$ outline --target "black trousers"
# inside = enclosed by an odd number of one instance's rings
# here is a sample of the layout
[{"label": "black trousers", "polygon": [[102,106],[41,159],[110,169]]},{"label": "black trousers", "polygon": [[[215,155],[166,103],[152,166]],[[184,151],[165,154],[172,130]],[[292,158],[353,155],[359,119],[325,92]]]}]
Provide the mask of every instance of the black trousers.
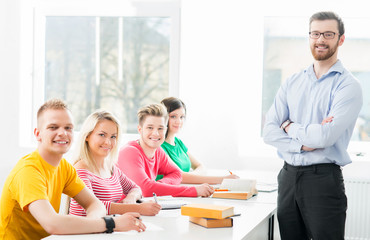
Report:
[{"label": "black trousers", "polygon": [[347,204],[347,198],[345,194],[342,171],[338,165],[332,164],[320,164],[308,166],[300,166],[296,167],[285,163],[278,176],[278,202],[277,215],[279,223],[280,232],[282,240],[299,240],[303,239],[324,240],[344,240],[344,234]]}]

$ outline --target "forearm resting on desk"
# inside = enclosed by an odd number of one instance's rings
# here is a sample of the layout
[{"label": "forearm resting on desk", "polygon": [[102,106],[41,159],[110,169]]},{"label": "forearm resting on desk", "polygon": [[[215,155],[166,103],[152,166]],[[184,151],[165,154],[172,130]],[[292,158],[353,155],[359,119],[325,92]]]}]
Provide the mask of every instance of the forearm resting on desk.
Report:
[{"label": "forearm resting on desk", "polygon": [[94,219],[85,217],[80,217],[69,215],[60,215],[56,213],[50,204],[47,200],[37,200],[29,205],[29,210],[34,217],[46,231],[50,234],[68,234],[91,233],[104,232],[106,228],[105,223],[103,219],[99,218]]},{"label": "forearm resting on desk", "polygon": [[[106,226],[105,221],[101,218],[92,218],[82,217],[70,215],[60,215],[55,212],[53,208],[47,200],[37,200],[29,205],[29,209],[31,213],[34,217],[46,231],[50,234],[73,234],[96,233],[100,233],[106,231]],[[115,226],[114,231],[130,231],[128,230],[145,231],[145,225],[137,218],[141,218],[139,213],[127,213],[125,214],[114,218]]]},{"label": "forearm resting on desk", "polygon": [[92,191],[86,187],[80,191],[74,198],[81,206],[85,209],[87,218],[88,217],[95,218],[101,217],[106,215],[106,209],[103,203],[97,198],[95,196]]},{"label": "forearm resting on desk", "polygon": [[135,204],[113,203],[110,204],[110,214],[123,214],[129,212],[137,212],[141,214],[141,215],[152,216],[156,215],[160,211],[161,207],[160,205],[154,202],[143,202],[145,203]]}]

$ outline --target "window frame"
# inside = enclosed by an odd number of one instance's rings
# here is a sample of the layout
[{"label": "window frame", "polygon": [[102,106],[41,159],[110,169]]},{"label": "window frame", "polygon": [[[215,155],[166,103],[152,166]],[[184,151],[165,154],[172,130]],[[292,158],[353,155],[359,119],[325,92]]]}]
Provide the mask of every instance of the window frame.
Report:
[{"label": "window frame", "polygon": [[[169,73],[169,95],[175,96],[179,96],[179,80],[180,38],[180,0],[124,0],[90,1],[65,1],[61,3],[55,0],[45,1],[38,0],[30,1],[25,0],[21,2],[21,30],[20,34],[21,38],[20,42],[21,48],[20,83],[19,144],[23,147],[35,147],[35,143],[32,129],[36,128],[36,115],[38,108],[44,103],[45,57],[45,23],[46,17],[55,16],[83,16],[106,17],[170,17],[171,23]],[[124,134],[123,139],[131,139],[138,134]]]}]

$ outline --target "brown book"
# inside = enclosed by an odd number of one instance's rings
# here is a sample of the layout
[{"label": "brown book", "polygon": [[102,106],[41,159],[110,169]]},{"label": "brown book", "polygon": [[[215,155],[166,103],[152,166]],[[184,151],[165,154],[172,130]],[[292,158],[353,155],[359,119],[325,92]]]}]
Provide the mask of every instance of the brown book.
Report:
[{"label": "brown book", "polygon": [[207,228],[213,228],[228,227],[232,227],[233,225],[233,220],[232,218],[218,219],[207,218],[197,217],[189,217],[189,221]]},{"label": "brown book", "polygon": [[234,215],[234,207],[230,206],[225,206],[209,204],[189,204],[181,207],[181,214],[184,215],[194,217],[212,218],[217,219],[221,219],[229,217]]}]

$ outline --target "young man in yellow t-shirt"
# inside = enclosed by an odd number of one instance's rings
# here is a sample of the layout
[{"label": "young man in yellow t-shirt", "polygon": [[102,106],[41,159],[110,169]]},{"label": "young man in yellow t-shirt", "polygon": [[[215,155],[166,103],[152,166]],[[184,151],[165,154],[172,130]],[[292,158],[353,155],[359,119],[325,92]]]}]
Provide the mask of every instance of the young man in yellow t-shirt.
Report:
[{"label": "young man in yellow t-shirt", "polygon": [[[33,131],[38,143],[38,149],[22,158],[16,165],[7,178],[3,188],[0,205],[0,239],[39,239],[52,234],[71,234],[135,230],[140,231],[146,230],[144,224],[138,219],[140,215],[136,213],[129,213],[116,217],[106,217],[106,211],[104,205],[89,191],[78,177],[74,168],[62,156],[69,150],[73,137],[73,126],[71,114],[64,102],[60,100],[54,99],[46,102],[39,110],[37,114],[37,128]],[[67,216],[58,214],[62,192],[73,198],[86,209],[87,217]]]}]

